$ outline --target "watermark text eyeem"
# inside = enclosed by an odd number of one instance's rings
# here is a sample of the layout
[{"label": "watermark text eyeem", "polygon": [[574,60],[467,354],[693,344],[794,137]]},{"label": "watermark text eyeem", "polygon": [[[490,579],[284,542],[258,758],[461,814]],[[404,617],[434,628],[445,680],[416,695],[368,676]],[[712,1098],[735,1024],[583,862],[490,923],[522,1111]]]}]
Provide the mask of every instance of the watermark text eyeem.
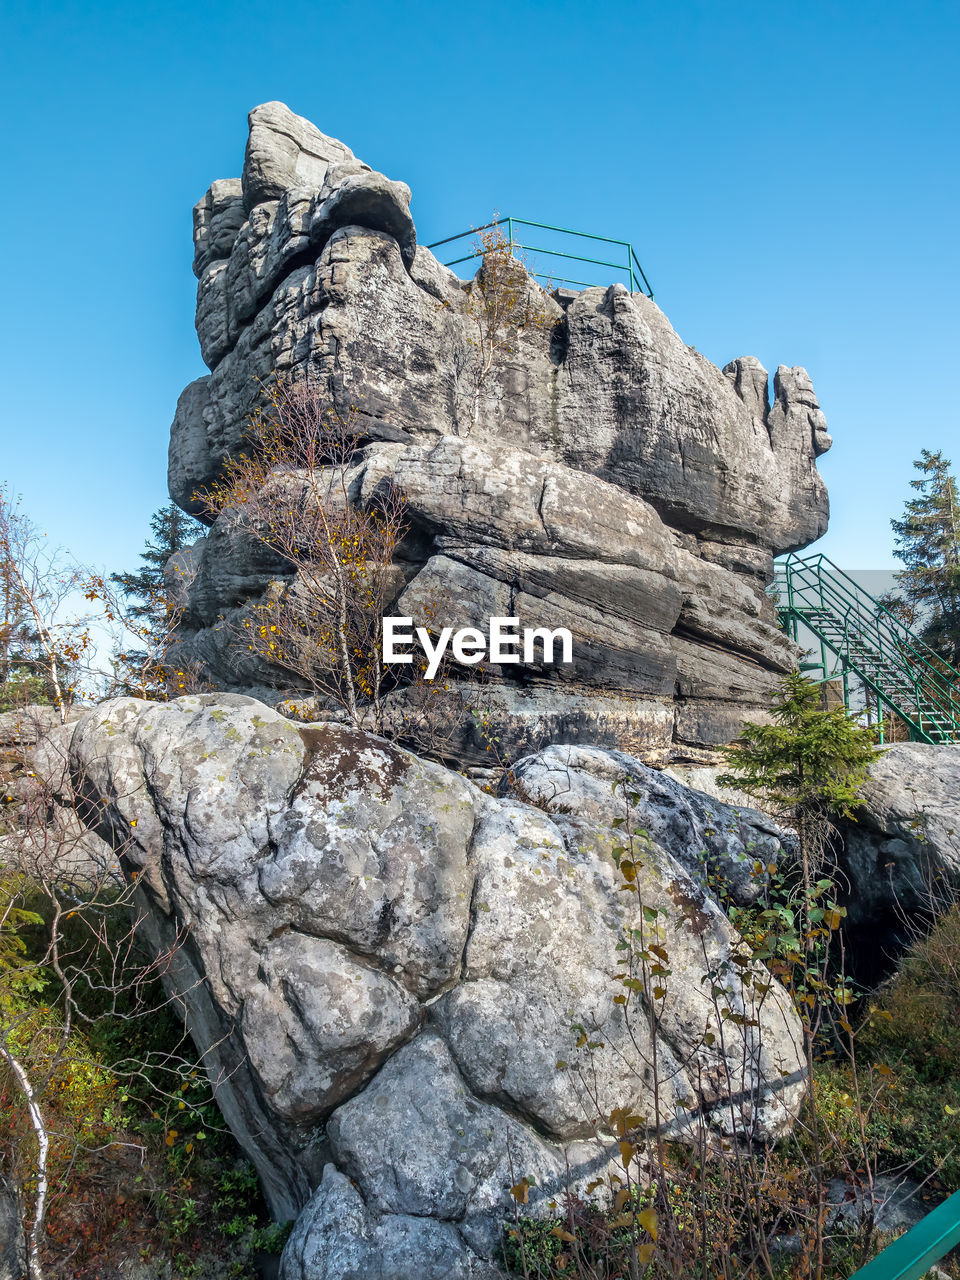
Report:
[{"label": "watermark text eyeem", "polygon": [[[382,656],[384,664],[409,664],[413,662],[413,645],[418,644],[427,659],[425,679],[434,679],[448,651],[455,662],[468,666],[475,665],[486,659],[493,664],[533,664],[540,660],[546,665],[559,661],[564,664],[573,662],[572,634],[568,629],[539,627],[520,629],[519,617],[495,617],[490,619],[487,634],[475,627],[443,627],[435,637],[424,627],[414,626],[412,617],[385,617],[383,621]],[[560,658],[555,656],[559,648]]]}]

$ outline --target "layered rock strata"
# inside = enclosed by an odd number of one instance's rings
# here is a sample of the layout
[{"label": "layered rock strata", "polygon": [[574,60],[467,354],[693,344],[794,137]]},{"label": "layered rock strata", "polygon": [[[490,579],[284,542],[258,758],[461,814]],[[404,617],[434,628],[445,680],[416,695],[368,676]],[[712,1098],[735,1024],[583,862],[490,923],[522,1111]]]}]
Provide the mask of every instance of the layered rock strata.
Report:
[{"label": "layered rock strata", "polygon": [[[509,332],[484,368],[485,281],[462,282],[416,241],[408,188],[377,173],[279,102],[254,109],[242,179],[216,181],[195,209],[195,267],[198,277],[197,332],[210,373],[186,387],[170,435],[169,492],[186,511],[201,510],[197,495],[219,477],[225,456],[238,452],[262,387],[275,377],[318,384],[336,404],[355,406],[367,446],[360,465],[403,491],[418,535],[406,545],[399,613],[427,597],[444,599],[461,627],[494,608],[529,625],[568,625],[579,657],[573,669],[495,671],[494,719],[512,756],[557,738],[631,745],[653,753],[691,755],[734,737],[743,718],[765,708],[775,678],[794,664],[794,650],[778,633],[768,596],[774,555],[806,545],[826,530],[827,498],[815,461],[831,444],[809,377],[802,368],[778,368],[770,397],[767,372],[750,356],[718,369],[679,338],[654,302],[619,285],[548,295],[527,280],[535,322]],[[190,556],[181,660],[197,664],[216,687],[280,696],[295,692],[281,670],[252,658],[236,638],[271,578],[285,573],[223,516]],[[455,750],[462,759],[483,751],[465,716]]]}]

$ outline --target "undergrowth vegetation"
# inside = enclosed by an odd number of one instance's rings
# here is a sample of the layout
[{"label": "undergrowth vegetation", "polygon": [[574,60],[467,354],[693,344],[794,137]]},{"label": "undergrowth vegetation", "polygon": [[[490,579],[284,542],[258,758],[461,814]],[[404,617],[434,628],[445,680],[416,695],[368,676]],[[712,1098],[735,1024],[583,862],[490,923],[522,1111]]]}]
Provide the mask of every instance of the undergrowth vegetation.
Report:
[{"label": "undergrowth vegetation", "polygon": [[[860,1058],[872,1063],[884,1083],[866,1120],[867,1143],[877,1154],[878,1164],[889,1170],[909,1170],[913,1178],[927,1181],[944,1194],[960,1189],[960,990],[960,906],[952,905],[926,936],[917,940],[904,958],[897,974],[867,1000],[857,1027]],[[822,1089],[833,1088],[848,1110],[852,1072],[849,1064],[841,1060],[821,1063]]]},{"label": "undergrowth vegetation", "polygon": [[[289,1227],[272,1223],[259,1191],[258,1177],[223,1123],[210,1084],[187,1037],[177,1003],[167,998],[155,965],[138,951],[123,888],[95,889],[82,896],[75,886],[56,892],[9,872],[2,880],[4,909],[0,916],[0,1186],[15,1189],[27,1228],[32,1228],[42,1204],[42,1219],[29,1269],[46,1280],[109,1280],[136,1260],[174,1278],[248,1278],[260,1275],[259,1256],[280,1253]],[[118,956],[137,981],[118,979]],[[25,1106],[24,1079],[31,1104]]]}]

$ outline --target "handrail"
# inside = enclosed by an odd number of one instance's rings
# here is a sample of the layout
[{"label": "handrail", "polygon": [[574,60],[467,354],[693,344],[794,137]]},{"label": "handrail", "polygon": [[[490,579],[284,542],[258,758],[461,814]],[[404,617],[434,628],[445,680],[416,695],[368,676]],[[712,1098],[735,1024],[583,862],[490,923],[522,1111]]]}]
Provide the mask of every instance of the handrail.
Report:
[{"label": "handrail", "polygon": [[[862,619],[863,624],[875,626],[879,641],[882,645],[882,625],[894,633],[893,642],[906,649],[923,668],[930,672],[938,684],[945,680],[957,680],[960,675],[932,650],[883,604],[868,593],[824,555],[820,554],[804,560],[792,555],[782,567],[800,578],[802,584],[805,571],[816,571],[818,586],[822,597],[831,598],[852,607]],[[825,575],[823,565],[831,566]],[[846,589],[843,582],[850,584]]]},{"label": "handrail", "polygon": [[960,674],[920,639],[902,621],[821,553],[805,559],[793,554],[777,565],[777,583],[781,598],[781,623],[790,627],[797,641],[799,622],[820,640],[822,666],[826,677],[826,649],[839,660],[844,678],[844,699],[850,705],[846,673],[851,670],[876,698],[907,723],[915,737],[927,742],[960,741]]},{"label": "handrail", "polygon": [[[918,708],[915,713],[912,707],[907,711],[903,696],[892,694],[856,663],[851,661],[849,667],[877,699],[896,715],[906,722],[915,737],[924,742],[933,742],[934,739],[923,724],[923,713],[919,707],[919,698],[914,699],[918,702]],[[812,622],[803,619],[804,623],[826,647],[833,648],[830,639]],[[845,689],[845,703],[847,698]]]},{"label": "handrail", "polygon": [[960,1190],[925,1216],[902,1236],[895,1240],[866,1265],[855,1272],[851,1280],[921,1280],[933,1265],[939,1261],[960,1242]]},{"label": "handrail", "polygon": [[[934,663],[948,665],[885,605],[867,592],[848,574],[837,566],[824,553],[819,553],[814,556],[803,559],[794,554],[787,557],[783,565],[810,567],[816,566],[818,573],[822,574],[822,565],[830,565],[830,575],[834,580],[841,579],[848,584],[847,594],[855,599],[859,605],[868,600],[870,612],[875,615],[883,615],[888,625],[901,633],[904,640],[927,665],[932,665],[920,650],[925,651]],[[843,585],[837,582],[839,588]]]},{"label": "handrail", "polygon": [[[434,242],[426,247],[432,251],[494,227],[507,225],[507,242],[511,250],[515,247],[537,254],[611,268],[626,275],[631,292],[643,293],[652,300],[655,294],[630,242],[594,233],[574,231],[570,229],[520,218],[501,217],[483,225]],[[523,243],[514,236],[514,227],[527,227],[582,239],[587,239],[620,247],[625,251],[625,261],[620,263],[597,259],[580,254]],[[593,287],[590,283],[567,277],[553,277],[544,272],[531,272],[537,278],[559,283]],[[485,255],[485,251],[480,247],[472,252],[444,263],[449,268]]]},{"label": "handrail", "polygon": [[648,296],[653,300],[654,294],[650,284],[631,244],[630,249],[631,257],[638,270],[640,277],[646,286]]},{"label": "handrail", "polygon": [[943,673],[929,662],[925,655],[918,651],[917,642],[912,644],[896,629],[890,627],[888,620],[864,615],[862,602],[831,589],[830,584],[821,580],[819,585],[819,598],[812,603],[804,598],[804,622],[829,644],[832,637],[822,635],[822,628],[807,614],[806,610],[819,611],[832,606],[836,615],[829,619],[835,627],[839,618],[843,624],[844,640],[849,647],[851,640],[851,625],[853,631],[852,642],[862,647],[866,638],[875,648],[875,655],[866,654],[892,665],[897,674],[911,684],[918,695],[922,692],[928,699],[942,707],[953,720],[960,707],[955,707],[952,691],[943,681]]},{"label": "handrail", "polygon": [[[881,622],[896,635],[897,643],[905,646],[919,661],[939,678],[947,674],[941,669],[946,666],[953,676],[959,675],[884,605],[869,594],[825,556],[821,554],[804,560],[794,555],[777,567],[781,574],[785,571],[799,578],[804,586],[804,575],[809,571],[816,572],[819,589],[859,611],[866,611],[865,621],[874,622],[879,632]],[[846,588],[838,579],[844,579],[854,589]],[[823,564],[830,565],[830,572],[824,575]]]}]

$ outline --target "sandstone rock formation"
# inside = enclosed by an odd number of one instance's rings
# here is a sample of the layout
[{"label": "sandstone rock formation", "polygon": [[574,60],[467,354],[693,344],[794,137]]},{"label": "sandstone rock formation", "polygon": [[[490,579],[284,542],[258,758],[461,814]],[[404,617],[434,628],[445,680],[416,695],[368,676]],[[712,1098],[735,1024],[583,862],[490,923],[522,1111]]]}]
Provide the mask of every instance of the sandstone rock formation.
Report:
[{"label": "sandstone rock formation", "polygon": [[0,715],[0,871],[7,867],[72,891],[89,892],[93,887],[120,883],[120,868],[113,850],[84,825],[77,813],[67,765],[70,738],[77,721],[86,713],[81,707],[70,707],[63,724],[55,706],[30,705]]},{"label": "sandstone rock formation", "polygon": [[[487,1276],[515,1182],[531,1177],[530,1213],[544,1212],[568,1182],[578,1188],[616,1167],[608,1113],[621,1106],[678,1135],[696,1123],[715,1135],[769,1142],[789,1125],[804,1089],[799,1025],[785,992],[740,957],[737,936],[704,884],[703,868],[724,876],[741,902],[755,891],[747,868],[778,856],[778,838],[763,816],[733,811],[618,753],[560,745],[517,764],[512,790],[495,799],[460,776],[373,736],[331,724],[300,727],[250,697],[204,694],[161,704],[121,698],[95,707],[71,730],[69,775],[100,835],[121,850],[158,951],[173,949],[172,976],[226,1119],[256,1165],[277,1217],[301,1216],[282,1263],[285,1279]],[[657,1002],[654,1025],[637,1005],[617,1003],[625,974],[642,972],[642,961],[622,944],[640,929],[670,957],[665,994],[636,997]],[[639,894],[624,893],[614,848],[625,840],[637,863]],[[660,1087],[658,1104],[650,1081],[655,1043]],[[626,778],[635,806],[611,785]]]},{"label": "sandstone rock formation", "polygon": [[852,924],[875,930],[879,922],[887,926],[913,915],[931,914],[936,906],[960,890],[960,746],[906,742],[893,744],[878,756],[862,792],[862,805],[855,823],[843,823],[841,866],[848,889],[848,908]]},{"label": "sandstone rock formation", "polygon": [[[734,737],[744,717],[765,708],[774,679],[794,663],[794,648],[778,634],[767,588],[775,554],[804,546],[825,532],[828,502],[815,460],[831,443],[807,373],[780,366],[770,401],[767,373],[753,357],[733,361],[721,371],[681,340],[653,301],[620,285],[546,296],[530,281],[543,320],[504,344],[488,373],[479,366],[476,299],[486,282],[462,283],[416,240],[408,187],[376,173],[280,103],[254,109],[242,179],[216,181],[195,209],[195,269],[198,276],[197,332],[210,373],[185,388],[178,405],[170,445],[169,492],[185,510],[199,511],[197,493],[217,478],[225,457],[238,451],[262,384],[274,376],[319,384],[335,403],[357,405],[368,443],[361,465],[403,488],[418,532],[397,611],[443,596],[462,627],[495,605],[529,625],[570,625],[579,659],[571,671],[500,670],[492,711],[505,749],[513,756],[552,740],[630,744],[649,753],[691,755]],[[223,516],[191,555],[180,661],[199,663],[214,686],[272,697],[292,690],[283,672],[251,657],[235,636],[271,578],[284,572]],[[483,746],[465,720],[455,752],[461,759],[482,755]]]}]

